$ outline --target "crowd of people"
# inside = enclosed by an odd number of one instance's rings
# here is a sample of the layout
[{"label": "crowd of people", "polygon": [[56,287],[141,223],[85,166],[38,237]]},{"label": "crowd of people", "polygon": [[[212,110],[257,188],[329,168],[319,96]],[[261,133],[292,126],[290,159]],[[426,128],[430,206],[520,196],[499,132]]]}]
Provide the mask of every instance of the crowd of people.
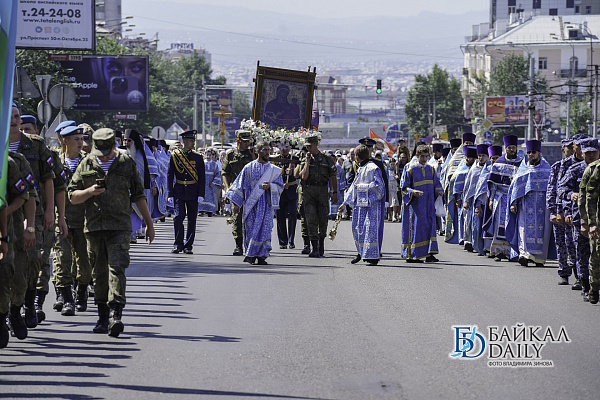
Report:
[{"label": "crowd of people", "polygon": [[245,128],[236,131],[236,146],[228,151],[207,148],[196,151],[196,131],[185,131],[174,145],[148,137],[131,128],[122,132],[106,128],[94,130],[89,124],[64,121],[54,129],[60,148],[49,148],[39,134],[36,119],[13,105],[10,129],[6,203],[0,215],[0,349],[7,346],[10,334],[21,340],[46,317],[44,307],[51,279],[57,296],[52,308],[66,317],[86,310],[90,294],[97,306],[98,319],[93,331],[116,337],[125,329],[122,321],[130,244],[144,237],[150,244],[154,238],[154,225],[173,215],[174,237],[172,253],[193,254],[197,216],[228,215],[235,244],[233,254],[249,264],[268,265],[274,219],[280,249],[295,249],[296,220],[301,222],[302,253],[312,258],[324,257],[329,220],[338,221],[349,218],[357,253],[350,262],[377,265],[381,259],[385,220],[401,224],[400,256],[409,263],[438,262],[438,237],[479,256],[516,262],[523,266],[544,266],[547,259],[558,258],[559,285],[570,285],[569,276],[574,275],[573,289],[581,292],[584,301],[597,304],[600,285],[600,258],[598,254],[598,209],[600,178],[598,140],[581,134],[562,141],[563,159],[550,166],[543,156],[540,140],[528,140],[520,151],[517,136],[504,135],[503,146],[475,145],[476,136],[469,133],[446,144],[418,142],[411,153],[402,139],[393,155],[376,148],[377,142],[367,137],[351,150],[320,151],[320,132],[303,131],[301,147],[294,149],[298,138],[281,132],[282,140],[270,141]]}]

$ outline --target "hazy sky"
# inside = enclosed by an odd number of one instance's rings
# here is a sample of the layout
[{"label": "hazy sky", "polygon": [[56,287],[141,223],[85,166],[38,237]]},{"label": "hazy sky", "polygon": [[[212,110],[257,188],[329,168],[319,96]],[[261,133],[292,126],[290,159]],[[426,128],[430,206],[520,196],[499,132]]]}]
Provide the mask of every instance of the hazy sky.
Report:
[{"label": "hazy sky", "polygon": [[[390,16],[406,16],[415,15],[425,11],[432,11],[449,14],[460,14],[470,11],[479,11],[489,9],[489,0],[299,0],[175,0],[170,3],[210,4],[224,6],[238,6],[253,9],[278,11],[288,13],[317,16],[339,17]],[[143,10],[147,13],[152,11],[152,2],[164,2],[164,0],[145,0]],[[128,5],[129,0],[122,0],[124,14],[132,11]],[[185,12],[185,7],[179,7],[174,4],[173,12],[176,16],[178,11]]]}]

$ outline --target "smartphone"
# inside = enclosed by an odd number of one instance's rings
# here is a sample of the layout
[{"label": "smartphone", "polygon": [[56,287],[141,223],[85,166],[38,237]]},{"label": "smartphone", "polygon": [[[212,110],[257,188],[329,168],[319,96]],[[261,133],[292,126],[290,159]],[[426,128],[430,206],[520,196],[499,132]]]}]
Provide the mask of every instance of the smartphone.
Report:
[{"label": "smartphone", "polygon": [[105,188],[105,178],[97,178],[96,181],[96,185],[101,188]]},{"label": "smartphone", "polygon": [[130,108],[128,96],[130,96],[130,93],[139,93],[138,82],[137,77],[127,76],[122,77],[112,77],[110,81],[110,99],[111,103],[118,105],[129,105],[129,109]]}]

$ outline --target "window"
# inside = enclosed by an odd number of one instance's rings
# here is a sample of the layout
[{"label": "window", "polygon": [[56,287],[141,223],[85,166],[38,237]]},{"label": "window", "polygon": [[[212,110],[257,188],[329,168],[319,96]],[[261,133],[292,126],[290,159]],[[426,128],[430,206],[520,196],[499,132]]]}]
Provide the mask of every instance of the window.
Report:
[{"label": "window", "polygon": [[580,12],[580,6],[578,5],[576,6],[575,7],[575,14],[579,14]]},{"label": "window", "polygon": [[508,8],[508,15],[510,16],[511,14],[515,14],[516,12],[516,7],[512,6],[511,6],[509,7]]},{"label": "window", "polygon": [[549,9],[549,15],[553,16],[557,16],[558,14],[558,9],[554,8],[553,9]]},{"label": "window", "polygon": [[540,57],[538,61],[538,69],[541,70],[547,70],[547,58],[545,57]]},{"label": "window", "polygon": [[568,35],[569,39],[578,39],[579,37],[579,31],[576,29],[569,29],[568,31]]},{"label": "window", "polygon": [[541,9],[541,0],[533,0],[533,3],[532,8],[535,9]]},{"label": "window", "polygon": [[586,6],[585,13],[586,14],[591,14],[592,12],[592,7],[590,6]]},{"label": "window", "polygon": [[577,71],[578,69],[578,58],[576,57],[571,57],[570,61],[570,65],[569,68],[574,70]]},{"label": "window", "polygon": [[511,7],[516,7],[516,0],[508,0],[508,6]]},{"label": "window", "polygon": [[574,8],[574,0],[566,0],[566,8]]}]

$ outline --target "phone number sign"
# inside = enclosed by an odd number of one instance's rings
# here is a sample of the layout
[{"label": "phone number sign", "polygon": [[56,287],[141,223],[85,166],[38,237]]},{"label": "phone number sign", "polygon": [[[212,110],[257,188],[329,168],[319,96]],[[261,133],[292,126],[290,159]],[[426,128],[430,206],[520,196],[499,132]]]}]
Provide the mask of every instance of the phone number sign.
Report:
[{"label": "phone number sign", "polygon": [[95,0],[18,0],[16,48],[95,50]]}]

